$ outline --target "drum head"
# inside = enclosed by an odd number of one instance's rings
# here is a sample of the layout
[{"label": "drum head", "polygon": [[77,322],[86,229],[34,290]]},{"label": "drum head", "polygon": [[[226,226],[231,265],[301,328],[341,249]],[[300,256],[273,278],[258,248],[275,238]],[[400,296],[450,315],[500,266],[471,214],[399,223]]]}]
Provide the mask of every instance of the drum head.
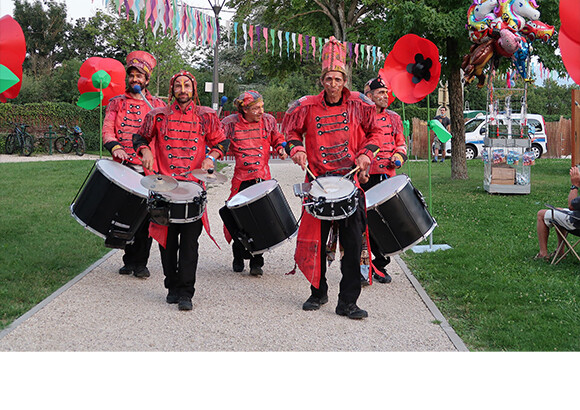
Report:
[{"label": "drum head", "polygon": [[245,205],[247,205],[263,197],[274,190],[278,184],[275,179],[264,181],[253,185],[239,192],[227,201],[226,205],[229,209]]},{"label": "drum head", "polygon": [[108,179],[125,190],[143,198],[148,198],[148,192],[141,184],[142,175],[130,168],[112,160],[104,159],[96,161],[96,166],[101,173]]},{"label": "drum head", "polygon": [[372,208],[383,203],[391,198],[405,187],[409,181],[409,178],[405,175],[396,175],[396,176],[389,178],[374,186],[365,192],[366,204],[366,208]]},{"label": "drum head", "polygon": [[314,197],[324,197],[328,199],[335,199],[347,197],[354,191],[355,187],[354,183],[347,179],[339,176],[330,176],[326,177],[320,177],[316,179],[324,188],[324,190],[315,182],[313,180],[309,194]]},{"label": "drum head", "polygon": [[170,191],[160,193],[163,197],[167,199],[170,203],[188,203],[192,201],[192,199],[200,196],[203,190],[202,186],[192,181],[187,182],[185,181],[178,181],[178,187]]}]

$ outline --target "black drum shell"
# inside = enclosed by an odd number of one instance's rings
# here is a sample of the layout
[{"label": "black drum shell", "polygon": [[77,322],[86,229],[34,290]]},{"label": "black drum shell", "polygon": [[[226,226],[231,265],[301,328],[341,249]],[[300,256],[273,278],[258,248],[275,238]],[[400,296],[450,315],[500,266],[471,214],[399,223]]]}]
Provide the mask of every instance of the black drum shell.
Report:
[{"label": "black drum shell", "polygon": [[106,239],[112,235],[113,230],[125,231],[123,235],[131,240],[134,233],[142,222],[148,216],[147,207],[147,199],[128,191],[113,181],[107,178],[96,165],[71,207],[71,213],[79,223],[96,234]]},{"label": "black drum shell", "polygon": [[[406,184],[392,196],[383,202],[367,210],[369,233],[378,246],[381,253],[385,256],[395,255],[404,251],[418,243],[431,233],[437,224],[427,210],[421,195],[408,180]],[[388,183],[388,179],[382,183]]]},{"label": "black drum shell", "polygon": [[236,237],[252,255],[259,254],[271,249],[291,237],[297,232],[298,224],[284,195],[279,185],[258,199],[247,203],[231,207],[227,205],[220,210],[220,215],[232,237]]}]

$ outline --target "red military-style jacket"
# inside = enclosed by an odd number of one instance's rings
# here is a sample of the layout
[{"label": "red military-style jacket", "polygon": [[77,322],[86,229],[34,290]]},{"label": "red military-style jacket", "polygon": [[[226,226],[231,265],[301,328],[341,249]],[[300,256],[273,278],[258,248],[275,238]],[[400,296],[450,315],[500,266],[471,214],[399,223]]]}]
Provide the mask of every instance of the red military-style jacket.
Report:
[{"label": "red military-style jacket", "polygon": [[[206,146],[213,152],[218,152],[218,159],[224,156],[227,151],[229,143],[224,134],[218,117],[213,109],[201,106],[197,106],[191,103],[183,110],[175,100],[171,106],[156,109],[151,111],[147,114],[140,130],[133,138],[134,149],[138,154],[144,146],[150,147],[154,155],[154,170],[161,174],[171,176],[178,180],[202,183],[188,172],[199,168],[206,157]],[[165,247],[167,232],[167,227],[156,224],[152,222],[150,226],[150,235]],[[207,212],[201,217],[205,230],[211,237]]]},{"label": "red military-style jacket", "polygon": [[[270,148],[279,149],[284,141],[284,136],[278,131],[275,117],[265,112],[259,122],[248,122],[240,112],[228,116],[222,120],[223,129],[230,142],[229,150],[235,156],[235,166],[229,199],[239,192],[240,185],[244,181],[261,179],[266,180],[272,179],[268,162],[270,157]],[[224,225],[224,234],[227,241],[231,243],[231,237]]]},{"label": "red military-style jacket", "polygon": [[383,109],[377,116],[377,122],[382,131],[379,145],[380,151],[375,157],[371,164],[370,170],[369,174],[385,174],[389,177],[396,176],[396,167],[392,158],[395,153],[399,153],[405,162],[407,159],[407,148],[405,140],[401,118],[398,114],[391,110]]},{"label": "red military-style jacket", "polygon": [[[315,96],[307,96],[296,101],[286,113],[282,126],[287,142],[286,150],[291,156],[300,151],[306,152],[309,166],[314,175],[337,174],[344,175],[354,168],[355,160],[362,153],[372,159],[374,152],[378,149],[381,132],[376,120],[376,108],[370,99],[362,94],[343,88],[342,103],[330,106],[324,101],[324,91]],[[320,284],[320,253],[323,246],[321,242],[321,221],[303,210],[297,238],[297,244],[294,258],[298,267],[313,286],[318,288]],[[355,177],[355,184],[359,184]]]},{"label": "red military-style jacket", "polygon": [[[133,148],[132,136],[141,128],[146,114],[151,110],[146,102],[141,99],[135,99],[127,92],[124,94],[112,98],[106,108],[103,124],[103,143],[105,148],[111,152],[117,146],[121,146],[130,157],[129,162],[135,165],[141,165],[141,159],[135,152]],[[166,107],[166,104],[161,99],[151,95],[149,91],[145,90],[144,95],[154,108]],[[117,158],[113,158],[117,161],[120,162]]]}]

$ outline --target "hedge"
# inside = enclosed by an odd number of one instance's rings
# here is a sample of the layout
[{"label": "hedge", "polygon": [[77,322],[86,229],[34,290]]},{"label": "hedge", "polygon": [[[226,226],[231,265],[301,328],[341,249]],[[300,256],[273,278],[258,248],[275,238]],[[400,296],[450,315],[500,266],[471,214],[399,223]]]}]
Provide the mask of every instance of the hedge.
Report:
[{"label": "hedge", "polygon": [[4,135],[10,132],[14,127],[11,123],[24,124],[28,125],[27,132],[37,137],[43,136],[49,130],[49,126],[52,126],[54,131],[61,135],[63,134],[59,127],[61,125],[66,125],[71,128],[77,125],[82,128],[87,150],[98,150],[100,145],[100,115],[99,108],[89,111],[72,104],[62,102],[58,103],[50,102],[45,103],[12,104],[10,103],[0,104],[0,132]]}]

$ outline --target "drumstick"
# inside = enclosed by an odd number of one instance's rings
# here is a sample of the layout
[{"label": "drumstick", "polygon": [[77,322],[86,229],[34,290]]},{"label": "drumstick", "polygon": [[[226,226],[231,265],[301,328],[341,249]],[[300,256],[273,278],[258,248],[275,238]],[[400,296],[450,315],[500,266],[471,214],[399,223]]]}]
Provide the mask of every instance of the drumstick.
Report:
[{"label": "drumstick", "polygon": [[320,187],[325,193],[328,193],[319,181],[318,181],[316,176],[310,171],[308,167],[306,167],[307,172],[308,172],[313,179]]},{"label": "drumstick", "polygon": [[[341,177],[339,181],[341,181],[345,178],[352,174],[358,170],[360,170],[360,166],[356,166],[355,168],[346,174],[342,177]],[[380,148],[379,148],[372,153],[374,159],[380,150]]]}]

